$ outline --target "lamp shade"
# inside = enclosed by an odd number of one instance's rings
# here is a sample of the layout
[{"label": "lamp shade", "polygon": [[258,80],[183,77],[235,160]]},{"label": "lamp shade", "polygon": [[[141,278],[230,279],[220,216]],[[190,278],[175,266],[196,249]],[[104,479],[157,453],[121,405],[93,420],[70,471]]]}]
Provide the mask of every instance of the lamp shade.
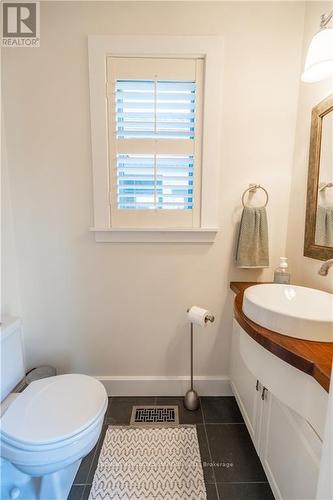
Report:
[{"label": "lamp shade", "polygon": [[312,39],[307,53],[304,70],[301,79],[304,82],[315,82],[320,81],[330,76],[333,76],[333,28],[325,28],[316,33]]}]

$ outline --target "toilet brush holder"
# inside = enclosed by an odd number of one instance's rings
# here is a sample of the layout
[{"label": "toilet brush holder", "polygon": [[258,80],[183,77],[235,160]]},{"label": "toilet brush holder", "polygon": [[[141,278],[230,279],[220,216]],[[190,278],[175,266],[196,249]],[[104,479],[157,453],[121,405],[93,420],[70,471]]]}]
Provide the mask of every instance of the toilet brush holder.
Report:
[{"label": "toilet brush holder", "polygon": [[184,405],[187,410],[194,411],[198,409],[199,405],[199,398],[198,393],[193,389],[189,389],[191,390],[188,390],[184,397]]}]

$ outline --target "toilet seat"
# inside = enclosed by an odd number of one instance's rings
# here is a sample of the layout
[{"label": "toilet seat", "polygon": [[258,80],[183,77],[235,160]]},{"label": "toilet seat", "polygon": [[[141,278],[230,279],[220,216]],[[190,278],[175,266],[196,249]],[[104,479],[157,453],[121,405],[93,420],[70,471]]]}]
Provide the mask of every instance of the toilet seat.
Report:
[{"label": "toilet seat", "polygon": [[94,378],[79,374],[70,374],[51,377],[33,382],[18,396],[1,418],[1,439],[9,445],[26,450],[48,449],[66,445],[88,432],[104,414],[107,403],[107,397],[106,392],[102,384]]}]

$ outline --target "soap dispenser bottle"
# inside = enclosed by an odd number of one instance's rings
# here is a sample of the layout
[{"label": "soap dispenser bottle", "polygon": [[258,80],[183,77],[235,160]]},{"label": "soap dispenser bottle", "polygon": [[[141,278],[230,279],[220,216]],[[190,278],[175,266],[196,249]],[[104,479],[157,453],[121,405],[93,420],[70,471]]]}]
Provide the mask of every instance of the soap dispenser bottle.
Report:
[{"label": "soap dispenser bottle", "polygon": [[288,259],[285,257],[280,257],[280,262],[279,267],[276,268],[274,272],[274,283],[285,284],[290,284],[290,274],[288,268]]}]

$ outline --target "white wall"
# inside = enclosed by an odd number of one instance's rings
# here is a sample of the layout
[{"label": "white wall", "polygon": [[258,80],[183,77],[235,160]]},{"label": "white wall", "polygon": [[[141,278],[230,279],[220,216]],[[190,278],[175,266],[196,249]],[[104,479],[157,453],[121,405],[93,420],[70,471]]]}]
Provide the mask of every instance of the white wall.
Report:
[{"label": "white wall", "polygon": [[[287,247],[287,254],[290,260],[293,282],[299,284],[329,291],[333,291],[333,276],[332,272],[326,277],[318,276],[318,270],[322,262],[303,256],[307,181],[311,119],[311,111],[313,107],[333,92],[333,78],[329,78],[321,82],[311,84],[300,83],[297,123],[295,141],[294,163],[290,201]],[[306,53],[312,37],[318,30],[321,14],[330,12],[333,7],[333,2],[306,2],[302,63],[305,59]]]},{"label": "white wall", "polygon": [[[204,376],[227,375],[233,296],[229,289],[230,280],[270,279],[279,257],[285,253],[289,192],[291,177],[302,43],[304,6],[302,2],[169,3],[41,2],[41,47],[37,49],[3,49],[3,97],[7,130],[7,144],[20,276],[20,289],[28,364],[53,363],[62,371],[74,371],[97,375],[121,376],[142,375],[161,376],[184,375],[188,373],[188,327],[185,321],[185,309],[192,304],[205,306],[215,313],[217,320],[213,326],[196,334],[196,374]],[[221,230],[214,245],[184,244],[96,244],[88,229],[92,224],[92,185],[88,82],[87,34],[219,34],[225,38],[225,50],[223,88],[223,118],[220,198],[221,204]],[[263,272],[235,269],[233,262],[236,223],[239,219],[241,194],[250,182],[262,183],[270,193],[269,214],[271,268]]]},{"label": "white wall", "polygon": [[17,258],[14,231],[12,206],[8,172],[4,125],[1,128],[1,219],[1,317],[6,316],[15,316],[19,315],[20,311]]}]

